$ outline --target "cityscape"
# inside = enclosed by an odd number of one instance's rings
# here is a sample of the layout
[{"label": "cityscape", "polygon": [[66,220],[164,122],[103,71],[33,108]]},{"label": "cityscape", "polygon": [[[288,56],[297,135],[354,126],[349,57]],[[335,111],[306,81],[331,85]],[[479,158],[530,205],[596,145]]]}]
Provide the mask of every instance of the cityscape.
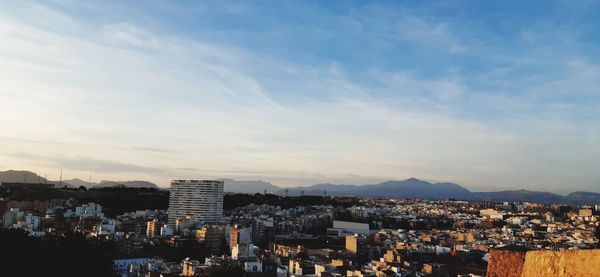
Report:
[{"label": "cityscape", "polygon": [[[19,242],[29,244],[54,239],[60,248],[75,244],[88,251],[79,258],[72,257],[63,267],[45,265],[38,274],[51,271],[58,275],[101,276],[522,276],[597,276],[600,248],[600,204],[590,205],[544,204],[526,201],[477,200],[336,196],[303,193],[298,196],[286,196],[289,191],[275,192],[264,191],[253,194],[225,192],[226,181],[231,189],[235,189],[235,180],[173,180],[168,190],[155,187],[118,184],[112,186],[76,187],[68,183],[75,181],[43,182],[2,182],[0,211],[3,215],[2,245]],[[42,256],[24,252],[9,259],[12,264]],[[566,252],[565,257],[548,258],[541,268],[541,258],[528,255]],[[11,171],[0,174],[4,177],[26,175],[40,177],[31,172]],[[72,255],[67,249],[56,249],[57,253]]]},{"label": "cityscape", "polygon": [[369,0],[143,1],[101,0],[2,0],[0,8],[0,276],[173,277],[600,277],[600,1]]}]

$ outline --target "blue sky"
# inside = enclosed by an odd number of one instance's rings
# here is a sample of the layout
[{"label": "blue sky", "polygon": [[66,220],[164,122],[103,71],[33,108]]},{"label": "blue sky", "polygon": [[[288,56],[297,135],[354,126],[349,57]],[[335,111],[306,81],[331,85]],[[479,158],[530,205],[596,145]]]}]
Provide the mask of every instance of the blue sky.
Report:
[{"label": "blue sky", "polygon": [[600,66],[599,1],[368,1],[146,1],[142,2],[104,1],[83,3],[69,0],[48,2],[2,1],[0,10],[0,169],[30,169],[53,178],[62,167],[68,178],[121,179],[147,179],[166,186],[171,178],[210,178],[263,179],[283,186],[326,182],[359,184],[414,177],[437,181],[454,181],[474,190],[531,189],[565,192],[577,190],[599,191],[600,185]]}]

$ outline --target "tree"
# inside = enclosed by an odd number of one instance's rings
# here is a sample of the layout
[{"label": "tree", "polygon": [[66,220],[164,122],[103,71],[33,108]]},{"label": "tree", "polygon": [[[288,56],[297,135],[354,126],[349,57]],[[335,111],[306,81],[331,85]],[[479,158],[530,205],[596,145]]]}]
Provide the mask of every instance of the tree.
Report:
[{"label": "tree", "polygon": [[2,245],[2,252],[0,256],[3,266],[0,271],[2,276],[115,276],[113,270],[113,261],[114,247],[106,242],[97,241],[89,242],[83,235],[68,233],[62,236],[55,236],[49,235],[44,238],[29,237],[25,231],[14,229],[0,229],[0,245]]},{"label": "tree", "polygon": [[244,271],[244,269],[239,266],[224,266],[221,268],[215,269],[211,271],[208,275],[210,277],[241,277],[249,275]]}]

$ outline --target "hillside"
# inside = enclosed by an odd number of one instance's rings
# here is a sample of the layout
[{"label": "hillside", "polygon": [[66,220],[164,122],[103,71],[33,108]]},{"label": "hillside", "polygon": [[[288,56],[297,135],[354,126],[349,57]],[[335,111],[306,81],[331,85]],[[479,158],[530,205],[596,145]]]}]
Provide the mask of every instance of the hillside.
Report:
[{"label": "hillside", "polygon": [[571,202],[590,205],[595,204],[599,204],[600,202],[600,193],[588,192],[576,191],[578,192],[573,192],[567,195],[566,198]]},{"label": "hillside", "polygon": [[540,203],[566,203],[570,201],[564,196],[553,193],[545,192],[534,191],[524,190],[505,190],[507,191],[487,192],[476,192],[472,193],[473,199],[484,200],[514,201],[526,201]]},{"label": "hillside", "polygon": [[44,183],[53,184],[57,187],[60,183],[61,186],[74,187],[70,184],[65,182],[47,180],[43,177],[33,172],[24,170],[9,170],[5,171],[0,171],[0,182],[25,183]]},{"label": "hillside", "polygon": [[10,182],[31,183],[42,183],[46,182],[46,179],[32,172],[23,170],[9,170],[5,171],[0,171],[0,182]]},{"label": "hillside", "polygon": [[281,190],[281,188],[273,185],[271,183],[263,181],[237,181],[237,180],[222,178],[224,179],[217,179],[224,181],[224,188],[225,192],[231,192],[251,194],[258,193],[264,193],[265,190],[270,193]]},{"label": "hillside", "polygon": [[[523,190],[511,190],[487,192],[472,192],[465,188],[455,183],[432,183],[414,178],[401,181],[388,181],[376,184],[358,186],[354,185],[319,184],[311,186],[287,188],[288,195],[320,195],[345,196],[378,197],[416,198],[435,199],[445,199],[450,198],[462,200],[503,201],[524,201],[548,204],[558,203],[578,205],[600,203],[600,193],[588,192],[575,192],[565,196],[553,193],[547,192]],[[285,189],[282,188],[277,194],[285,194]]]},{"label": "hillside", "polygon": [[121,186],[132,188],[150,188],[159,189],[159,187],[155,184],[151,182],[145,181],[111,181],[103,180],[98,184],[92,187],[95,188],[112,187],[116,187]]},{"label": "hillside", "polygon": [[288,188],[288,195],[299,195],[303,193],[305,195],[324,195],[324,194],[337,196],[344,195],[371,197],[395,197],[441,199],[449,198],[466,199],[470,199],[471,192],[457,184],[449,183],[432,183],[414,178],[401,181],[388,181],[376,184],[358,186],[354,185],[343,185],[321,184],[305,187]]},{"label": "hillside", "polygon": [[108,181],[104,180],[99,183],[85,181],[77,178],[69,180],[57,181],[46,180],[46,179],[31,171],[19,170],[8,170],[6,171],[0,171],[0,182],[25,183],[44,183],[53,184],[57,186],[60,184],[61,187],[67,186],[73,188],[83,186],[87,188],[92,188],[96,187],[98,188],[105,187],[124,186],[134,188],[159,188],[156,184],[146,181]]}]

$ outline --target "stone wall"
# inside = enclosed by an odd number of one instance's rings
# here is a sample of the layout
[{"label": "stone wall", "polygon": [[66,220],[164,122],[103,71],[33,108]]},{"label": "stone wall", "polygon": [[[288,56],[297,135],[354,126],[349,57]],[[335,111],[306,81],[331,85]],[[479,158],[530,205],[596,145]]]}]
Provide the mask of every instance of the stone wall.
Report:
[{"label": "stone wall", "polygon": [[600,276],[600,250],[571,250],[567,251],[531,251],[527,253],[523,270],[523,276],[558,276],[562,277],[571,276]]},{"label": "stone wall", "polygon": [[578,250],[556,251],[530,251],[526,252],[495,250],[490,251],[491,256],[488,265],[487,276],[501,277],[499,276],[522,277],[553,276],[562,277],[572,276],[585,277],[593,277],[600,276],[600,249],[596,250]]},{"label": "stone wall", "polygon": [[525,260],[526,252],[509,251],[497,250],[491,250],[488,264],[487,273],[486,277],[521,277],[523,272],[523,267]]}]

